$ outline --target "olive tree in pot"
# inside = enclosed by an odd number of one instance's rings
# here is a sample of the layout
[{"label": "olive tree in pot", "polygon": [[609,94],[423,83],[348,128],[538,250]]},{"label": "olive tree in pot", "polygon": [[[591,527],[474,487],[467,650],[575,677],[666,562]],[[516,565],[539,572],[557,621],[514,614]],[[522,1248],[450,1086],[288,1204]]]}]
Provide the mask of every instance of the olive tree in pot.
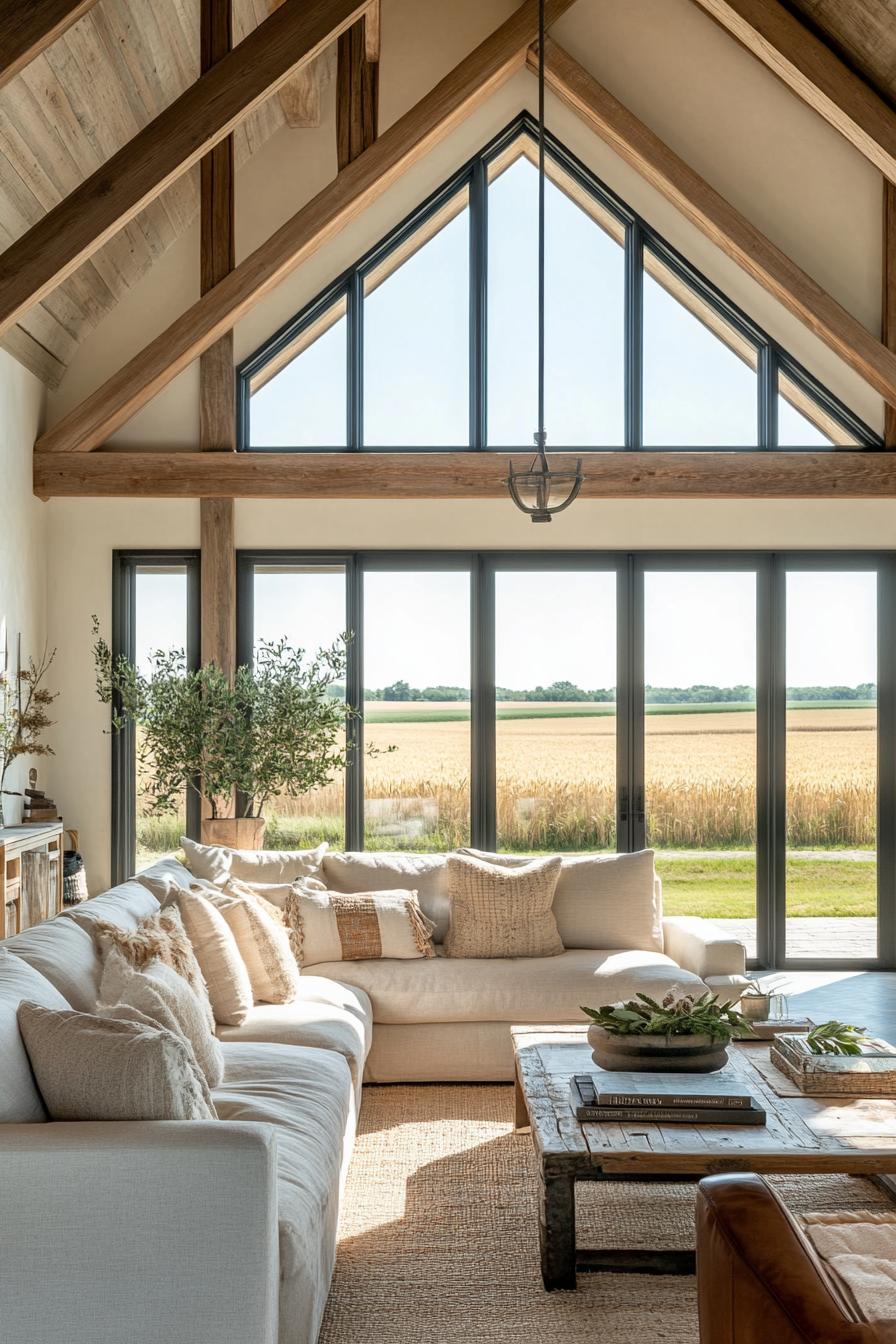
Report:
[{"label": "olive tree in pot", "polygon": [[183,650],[158,650],[149,657],[146,671],[139,670],[126,658],[113,655],[94,617],[94,657],[97,693],[102,702],[111,706],[113,732],[134,726],[138,764],[144,772],[151,816],[176,812],[186,791],[196,791],[205,801],[202,840],[239,848],[261,848],[264,836],[264,807],[271,798],[295,798],[326,784],[347,765],[346,727],[358,712],[339,695],[335,685],[345,679],[347,636],[310,657],[284,640],[258,643],[253,666],[239,666],[232,681],[213,663],[189,670]]}]

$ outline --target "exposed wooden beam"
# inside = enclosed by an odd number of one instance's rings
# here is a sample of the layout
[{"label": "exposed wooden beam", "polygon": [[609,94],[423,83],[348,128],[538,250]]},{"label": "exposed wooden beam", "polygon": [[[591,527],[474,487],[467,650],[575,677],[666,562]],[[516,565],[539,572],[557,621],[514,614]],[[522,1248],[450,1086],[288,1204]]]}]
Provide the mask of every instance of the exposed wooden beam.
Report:
[{"label": "exposed wooden beam", "polygon": [[[526,0],[515,13],[410,110],[233,271],[37,442],[39,451],[88,451],[96,448],[291,273],[379,197],[525,63],[527,49],[538,33],[538,0]],[[547,0],[547,22],[553,22],[570,7],[573,0]]]},{"label": "exposed wooden beam", "polygon": [[[172,497],[362,499],[507,499],[505,480],[511,454],[495,452],[381,453],[257,453],[215,454],[155,452],[105,452],[89,454],[36,454],[34,465],[34,493],[49,497]],[[599,452],[586,456],[583,498],[876,498],[896,496],[896,452],[843,450],[822,452]],[[552,461],[565,462],[564,454],[552,454]]]},{"label": "exposed wooden beam", "polygon": [[[890,350],[751,223],[598,82],[564,49],[550,39],[546,40],[546,85],[624,160],[635,169],[701,231],[874,388],[890,404],[896,406],[896,353]],[[530,66],[537,67],[537,56],[530,52]]]},{"label": "exposed wooden beam", "polygon": [[[236,609],[235,508],[233,499],[203,498],[200,505],[201,585],[201,662],[215,664],[230,677],[236,668]],[[213,148],[201,161],[200,202],[200,292],[208,292],[232,270],[235,263],[234,173],[233,136],[229,136]],[[207,452],[233,452],[236,448],[232,330],[221,336],[200,358],[200,450]],[[204,73],[226,57],[232,46],[231,0],[201,0],[200,68]]]},{"label": "exposed wooden beam", "polygon": [[[884,205],[882,267],[883,290],[882,301],[882,335],[884,344],[892,351],[896,352],[896,185],[885,179],[883,184],[884,192]],[[884,443],[887,448],[896,448],[896,407],[888,403],[885,407]]]},{"label": "exposed wooden beam", "polygon": [[370,61],[367,56],[366,31],[366,19],[340,35],[338,43],[336,101],[337,135],[337,163],[340,171],[372,145],[378,135],[379,63]]},{"label": "exposed wooden beam", "polygon": [[0,5],[0,88],[9,81],[93,7],[97,0],[26,0],[1,0]]},{"label": "exposed wooden beam", "polygon": [[[282,84],[278,92],[278,97],[284,117],[288,125],[293,128],[315,128],[321,125],[321,88],[322,62],[324,58],[320,57],[304,66]],[[269,13],[282,5],[285,0],[266,0]]]},{"label": "exposed wooden beam", "polygon": [[380,58],[381,34],[381,7],[380,0],[373,0],[366,12],[364,20],[365,52],[366,60],[371,63],[378,63]]},{"label": "exposed wooden beam", "polygon": [[289,0],[257,28],[26,233],[0,255],[0,334],[59,284],[160,193],[199,160],[281,84],[292,70],[312,59],[362,15],[365,6],[357,0]]},{"label": "exposed wooden beam", "polygon": [[862,78],[849,69],[829,47],[776,0],[694,0],[704,10],[846,138],[890,180],[896,181],[896,114]]}]

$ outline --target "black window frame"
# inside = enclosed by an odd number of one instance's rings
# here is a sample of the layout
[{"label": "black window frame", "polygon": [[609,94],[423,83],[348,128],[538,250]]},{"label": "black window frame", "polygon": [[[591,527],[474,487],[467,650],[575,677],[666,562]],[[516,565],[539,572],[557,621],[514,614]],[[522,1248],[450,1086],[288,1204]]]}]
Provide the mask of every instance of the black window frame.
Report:
[{"label": "black window frame", "polygon": [[[520,138],[537,139],[537,123],[525,110],[373,247],[315,297],[237,367],[237,447],[242,452],[450,452],[509,451],[505,446],[489,447],[487,430],[488,166]],[[364,444],[363,387],[364,354],[363,301],[365,277],[444,206],[451,196],[467,190],[470,227],[469,309],[470,411],[469,442],[453,447],[427,445],[381,446]],[[757,352],[757,443],[725,448],[724,452],[778,450],[777,414],[779,375],[784,375],[859,445],[853,451],[882,449],[884,439],[829,390],[549,132],[545,145],[550,159],[623,228],[625,256],[625,442],[617,448],[573,445],[569,450],[586,454],[620,450],[663,453],[667,447],[643,444],[643,255],[648,248],[668,269]],[[347,442],[345,447],[268,447],[250,444],[250,381],[341,298],[346,302],[347,329],[346,396]],[[843,447],[787,446],[781,451],[844,451]],[[687,451],[718,451],[707,444]],[[552,444],[560,452],[566,445]]]},{"label": "black window frame", "polygon": [[[851,552],[791,551],[681,552],[659,551],[515,551],[251,550],[237,551],[237,650],[240,663],[251,663],[253,643],[253,575],[256,566],[341,565],[346,571],[346,628],[353,633],[348,655],[347,696],[356,705],[363,699],[363,584],[366,571],[468,569],[471,583],[471,844],[486,851],[495,849],[495,574],[502,569],[559,572],[569,569],[615,571],[617,579],[617,852],[630,852],[645,847],[643,719],[644,671],[644,575],[656,571],[744,571],[756,573],[757,725],[757,874],[756,897],[757,957],[749,963],[755,968],[868,970],[896,968],[896,551]],[[877,810],[877,915],[878,957],[861,959],[799,958],[786,956],[785,815],[786,775],[786,693],[785,660],[786,576],[789,569],[872,570],[878,573]],[[347,771],[345,829],[347,850],[364,849],[363,721],[359,719],[353,732],[356,751]]]},{"label": "black window frame", "polygon": [[[201,614],[200,605],[200,552],[196,550],[114,550],[112,564],[112,599],[111,648],[113,657],[123,656],[133,663],[136,657],[137,573],[142,568],[184,567],[187,591],[187,635],[185,652],[188,668],[197,669],[200,663]],[[111,736],[111,869],[113,886],[126,880],[136,871],[136,743],[133,725],[127,724]],[[199,797],[192,789],[187,794],[186,833],[192,838],[199,839],[201,810]]]}]

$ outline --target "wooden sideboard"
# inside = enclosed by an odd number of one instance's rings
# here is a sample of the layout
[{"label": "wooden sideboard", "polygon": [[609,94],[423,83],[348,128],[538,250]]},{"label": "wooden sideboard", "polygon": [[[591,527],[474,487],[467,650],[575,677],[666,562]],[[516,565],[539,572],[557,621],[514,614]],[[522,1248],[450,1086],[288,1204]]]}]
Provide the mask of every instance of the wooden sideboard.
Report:
[{"label": "wooden sideboard", "polygon": [[60,913],[63,907],[63,823],[58,821],[38,824],[0,828],[0,940]]}]

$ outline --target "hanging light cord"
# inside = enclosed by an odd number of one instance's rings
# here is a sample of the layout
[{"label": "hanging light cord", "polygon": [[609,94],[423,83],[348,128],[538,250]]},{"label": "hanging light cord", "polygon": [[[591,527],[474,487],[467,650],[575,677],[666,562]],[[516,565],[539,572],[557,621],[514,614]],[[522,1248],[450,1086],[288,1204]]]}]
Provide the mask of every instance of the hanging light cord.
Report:
[{"label": "hanging light cord", "polygon": [[539,176],[538,195],[538,412],[539,448],[544,452],[546,435],[545,428],[545,0],[539,0],[538,115],[539,122],[538,149]]}]

